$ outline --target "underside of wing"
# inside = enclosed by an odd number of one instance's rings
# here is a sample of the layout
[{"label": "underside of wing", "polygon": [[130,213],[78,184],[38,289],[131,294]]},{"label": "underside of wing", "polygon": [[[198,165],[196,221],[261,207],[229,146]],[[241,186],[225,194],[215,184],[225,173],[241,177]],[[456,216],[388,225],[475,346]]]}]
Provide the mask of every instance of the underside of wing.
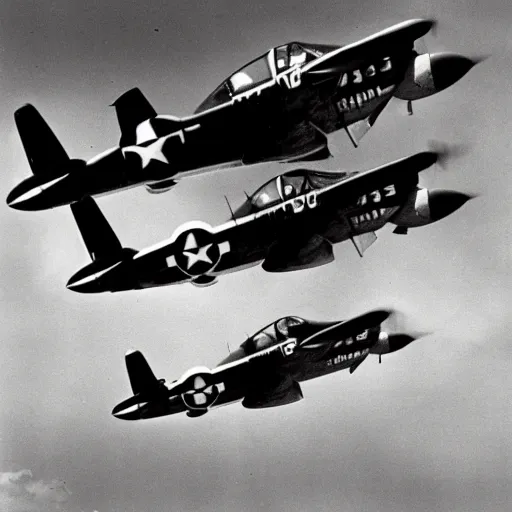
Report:
[{"label": "underside of wing", "polygon": [[312,268],[330,263],[334,260],[333,248],[330,242],[318,234],[315,234],[306,239],[294,240],[282,240],[274,245],[261,266],[266,272],[285,272]]},{"label": "underside of wing", "polygon": [[302,390],[298,382],[294,381],[289,375],[285,375],[276,383],[271,387],[265,386],[261,388],[252,390],[243,398],[242,405],[246,408],[253,409],[262,408],[275,407],[296,402],[303,398]]}]

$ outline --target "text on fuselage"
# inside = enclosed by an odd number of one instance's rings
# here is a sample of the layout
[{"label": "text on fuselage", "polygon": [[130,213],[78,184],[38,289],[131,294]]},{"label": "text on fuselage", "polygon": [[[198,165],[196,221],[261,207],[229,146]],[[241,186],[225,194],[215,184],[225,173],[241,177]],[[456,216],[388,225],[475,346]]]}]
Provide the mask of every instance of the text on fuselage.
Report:
[{"label": "text on fuselage", "polygon": [[280,216],[285,216],[297,214],[302,212],[305,210],[310,210],[316,208],[318,204],[316,191],[311,191],[309,192],[287,201],[286,201],[275,207],[269,213],[273,215]]},{"label": "text on fuselage", "polygon": [[327,366],[331,366],[340,364],[344,362],[352,360],[368,355],[371,349],[367,348],[362,350],[347,354],[341,354],[331,359],[327,360]]},{"label": "text on fuselage", "polygon": [[[348,85],[354,85],[363,84],[366,79],[378,80],[380,76],[392,70],[392,63],[390,57],[386,57],[377,65],[369,65],[365,70],[357,69],[342,74],[338,83],[338,88],[342,89]],[[374,87],[370,87],[360,92],[343,97],[337,102],[337,106],[340,113],[349,112],[361,107],[366,103],[389,92],[393,86],[388,86],[383,88],[379,85]]]},{"label": "text on fuselage", "polygon": [[367,194],[360,196],[357,201],[357,206],[363,206],[369,203],[377,203],[381,202],[383,198],[395,196],[396,194],[395,184],[391,184],[380,189],[375,190]]}]

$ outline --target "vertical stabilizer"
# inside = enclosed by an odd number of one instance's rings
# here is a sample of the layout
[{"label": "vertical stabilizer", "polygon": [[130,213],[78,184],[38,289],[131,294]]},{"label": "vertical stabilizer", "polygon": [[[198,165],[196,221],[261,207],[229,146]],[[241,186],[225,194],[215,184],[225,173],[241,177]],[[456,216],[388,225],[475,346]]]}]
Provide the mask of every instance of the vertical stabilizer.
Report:
[{"label": "vertical stabilizer", "polygon": [[143,94],[139,88],[133,88],[121,95],[113,104],[115,108],[121,132],[120,145],[122,147],[136,144],[137,140],[136,133],[137,126],[148,119],[156,117],[157,113]]},{"label": "vertical stabilizer", "polygon": [[45,176],[51,177],[63,174],[66,165],[70,160],[65,150],[49,126],[35,107],[31,104],[27,104],[15,111],[14,116],[15,121],[24,149],[32,171],[34,175]]},{"label": "vertical stabilizer", "polygon": [[139,351],[130,351],[125,355],[125,360],[128,374],[133,393],[135,395],[142,393],[155,391],[159,383],[142,353]]}]

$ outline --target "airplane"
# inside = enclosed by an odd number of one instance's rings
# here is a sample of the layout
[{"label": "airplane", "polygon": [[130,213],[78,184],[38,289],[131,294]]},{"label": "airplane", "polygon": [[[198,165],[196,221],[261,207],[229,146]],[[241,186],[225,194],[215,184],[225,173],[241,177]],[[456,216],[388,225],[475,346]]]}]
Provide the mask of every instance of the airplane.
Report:
[{"label": "airplane", "polygon": [[296,162],[327,159],[330,155],[327,135],[343,128],[356,147],[393,96],[407,101],[412,114],[411,102],[432,95],[449,87],[465,75],[479,60],[452,53],[417,53],[413,44],[433,27],[433,20],[415,19],[400,23],[349,45],[341,46],[292,42],[273,48],[234,73],[212,92],[199,106],[193,115],[181,118],[169,115],[158,115],[138,87],[127,91],[114,102],[121,133],[119,144],[87,161],[70,158],[54,133],[34,106],[28,104],[15,111],[15,120],[33,175],[16,186],[7,196],[7,205],[19,210],[36,211],[73,203],[87,196],[96,196],[143,184],[151,194],[169,191],[180,179],[216,170],[268,162]]},{"label": "airplane", "polygon": [[381,355],[399,351],[420,336],[402,333],[391,334],[383,330],[381,324],[387,320],[393,312],[381,308],[344,321],[316,322],[293,316],[280,318],[248,338],[215,368],[195,367],[187,371],[178,379],[169,384],[163,379],[157,379],[142,353],[138,351],[130,351],[124,356],[133,395],[113,408],[112,413],[116,418],[127,420],[140,420],[184,412],[190,417],[198,417],[217,407],[240,401],[245,408],[254,409],[280,406],[296,402],[304,397],[299,383],[345,369],[352,374],[370,354]]},{"label": "airplane", "polygon": [[444,155],[431,151],[416,154],[365,172],[331,172],[302,169],[290,171],[271,179],[245,200],[235,212],[230,208],[231,219],[215,228],[202,221],[187,222],[176,229],[170,238],[139,251],[123,247],[93,199],[88,197],[70,206],[92,261],[69,279],[67,289],[84,293],[115,292],[190,282],[197,286],[209,286],[216,282],[219,275],[237,271],[262,263],[262,268],[268,272],[284,272],[316,267],[334,261],[333,244],[350,239],[361,256],[377,238],[375,232],[389,222],[396,224],[395,234],[406,234],[409,228],[423,226],[444,218],[462,206],[471,196],[455,191],[418,188],[418,173],[431,166]]}]

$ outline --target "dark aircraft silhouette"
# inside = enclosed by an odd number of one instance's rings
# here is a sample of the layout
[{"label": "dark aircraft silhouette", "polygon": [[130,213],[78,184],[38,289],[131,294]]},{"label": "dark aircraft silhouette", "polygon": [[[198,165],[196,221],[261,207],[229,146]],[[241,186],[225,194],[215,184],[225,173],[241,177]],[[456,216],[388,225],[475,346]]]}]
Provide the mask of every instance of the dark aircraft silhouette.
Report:
[{"label": "dark aircraft silhouette", "polygon": [[119,146],[106,151],[88,161],[70,159],[50,128],[32,105],[23,106],[15,114],[15,119],[33,174],[13,189],[7,198],[8,205],[19,210],[42,210],[72,203],[84,198],[144,184],[149,192],[156,193],[167,191],[183,178],[223,168],[269,162],[294,162],[325,159],[330,155],[326,135],[343,128],[355,145],[369,129],[393,96],[409,102],[430,96],[452,85],[468,72],[477,61],[452,53],[418,54],[413,43],[430,30],[434,22],[426,20],[408,20],[347,46],[299,43],[290,43],[272,49],[234,73],[209,95],[192,116],[181,118],[157,113],[138,89],[129,90],[114,102],[121,131]]},{"label": "dark aircraft silhouette", "polygon": [[369,354],[388,354],[404,348],[416,338],[408,333],[390,334],[382,330],[381,325],[392,313],[387,310],[376,310],[345,321],[327,322],[312,322],[293,316],[282,318],[272,323],[249,338],[237,349],[212,370],[205,367],[192,368],[179,379],[167,384],[164,379],[157,380],[143,355],[138,351],[131,351],[126,354],[126,364],[133,395],[116,406],[112,412],[115,417],[126,420],[147,419],[186,411],[188,417],[197,417],[205,414],[208,410],[241,400],[244,407],[252,409],[280,406],[298,401],[303,398],[300,382],[346,369],[353,373]]},{"label": "dark aircraft silhouette", "polygon": [[423,226],[443,218],[461,207],[471,197],[459,192],[418,188],[418,173],[434,164],[440,156],[437,152],[423,152],[362,173],[328,172],[298,169],[274,178],[261,187],[236,210],[229,221],[216,227],[197,221],[188,222],[176,229],[169,239],[140,251],[123,247],[92,198],[87,198],[70,206],[92,260],[90,264],[78,271],[67,283],[68,289],[85,293],[111,292],[189,282],[200,287],[213,284],[219,275],[244,269],[262,262],[263,269],[269,272],[283,272],[315,267],[334,261],[333,244],[351,239],[360,255],[376,240],[375,232],[389,222],[396,224],[395,232],[405,234],[409,227]]}]

